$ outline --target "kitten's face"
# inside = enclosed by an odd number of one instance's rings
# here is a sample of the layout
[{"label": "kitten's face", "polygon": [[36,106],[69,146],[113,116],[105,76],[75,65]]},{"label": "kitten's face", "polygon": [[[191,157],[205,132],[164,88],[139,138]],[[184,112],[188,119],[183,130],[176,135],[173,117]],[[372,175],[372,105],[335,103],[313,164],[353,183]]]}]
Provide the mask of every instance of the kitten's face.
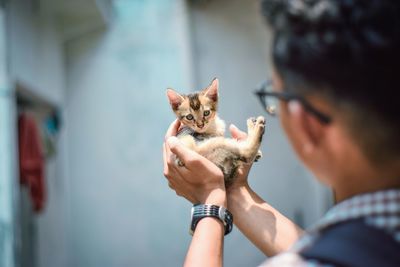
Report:
[{"label": "kitten's face", "polygon": [[217,110],[218,98],[218,80],[214,79],[210,85],[202,91],[194,93],[187,95],[182,95],[176,92],[172,89],[167,89],[167,95],[170,103],[173,110],[180,122],[189,127],[192,128],[195,132],[202,133],[206,132],[210,124],[214,119],[216,115]]}]

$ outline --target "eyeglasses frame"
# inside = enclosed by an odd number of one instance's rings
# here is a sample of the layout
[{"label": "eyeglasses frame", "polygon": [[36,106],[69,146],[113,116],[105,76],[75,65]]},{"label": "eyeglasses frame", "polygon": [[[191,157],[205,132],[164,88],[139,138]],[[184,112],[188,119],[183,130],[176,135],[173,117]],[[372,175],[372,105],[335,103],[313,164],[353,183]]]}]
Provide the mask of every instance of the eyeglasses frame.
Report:
[{"label": "eyeglasses frame", "polygon": [[326,124],[331,123],[332,119],[331,117],[319,111],[315,108],[305,99],[301,96],[288,92],[284,90],[281,92],[271,92],[266,90],[266,86],[271,86],[272,82],[269,80],[265,80],[259,88],[255,90],[254,94],[257,95],[265,111],[273,116],[277,115],[268,111],[268,108],[265,97],[273,97],[283,101],[289,102],[294,100],[299,101],[306,111],[315,116],[321,123]]}]

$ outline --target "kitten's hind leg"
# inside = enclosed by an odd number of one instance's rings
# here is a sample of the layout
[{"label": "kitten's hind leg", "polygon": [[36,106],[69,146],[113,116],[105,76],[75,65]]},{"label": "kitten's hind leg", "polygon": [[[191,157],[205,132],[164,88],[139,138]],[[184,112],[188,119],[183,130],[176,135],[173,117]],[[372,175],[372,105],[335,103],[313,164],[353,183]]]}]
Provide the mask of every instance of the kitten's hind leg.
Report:
[{"label": "kitten's hind leg", "polygon": [[[252,117],[247,120],[248,132],[253,131],[254,131],[255,128],[257,123],[257,119],[253,117]],[[262,157],[262,151],[260,150],[259,149],[254,159],[255,163],[256,162]],[[263,135],[263,134],[264,133],[260,134]],[[265,121],[264,124],[265,126]]]},{"label": "kitten's hind leg", "polygon": [[246,161],[250,162],[261,157],[259,149],[265,129],[265,121],[264,117],[260,116],[256,119],[254,118],[250,118],[247,120],[248,132],[248,136],[246,140],[242,143],[240,148],[241,154],[245,159],[246,157]]},{"label": "kitten's hind leg", "polygon": [[[249,137],[251,135],[259,136],[258,137],[262,139],[263,133],[264,135],[265,125],[265,118],[262,116],[260,116],[256,118],[252,117],[247,120],[248,133]],[[261,142],[261,140],[259,141]]]}]

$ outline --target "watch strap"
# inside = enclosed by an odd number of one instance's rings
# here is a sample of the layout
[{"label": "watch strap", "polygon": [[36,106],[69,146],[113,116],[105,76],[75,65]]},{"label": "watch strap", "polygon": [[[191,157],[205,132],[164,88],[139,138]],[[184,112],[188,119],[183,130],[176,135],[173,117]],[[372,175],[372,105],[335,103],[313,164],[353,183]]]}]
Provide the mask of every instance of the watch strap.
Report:
[{"label": "watch strap", "polygon": [[226,235],[230,233],[232,231],[233,225],[233,215],[224,207],[208,204],[196,204],[192,207],[191,214],[191,218],[190,234],[193,235],[197,225],[200,220],[206,217],[213,217],[218,219],[222,221],[224,226],[225,230],[224,234]]}]

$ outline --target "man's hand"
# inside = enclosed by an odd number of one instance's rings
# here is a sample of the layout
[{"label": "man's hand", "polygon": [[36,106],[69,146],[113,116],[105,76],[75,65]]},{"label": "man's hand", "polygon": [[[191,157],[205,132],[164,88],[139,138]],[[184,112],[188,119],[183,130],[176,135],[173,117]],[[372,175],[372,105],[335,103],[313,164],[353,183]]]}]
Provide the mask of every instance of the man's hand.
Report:
[{"label": "man's hand", "polygon": [[[222,206],[227,206],[226,199],[226,195],[223,175],[221,170],[212,162],[185,146],[175,137],[180,126],[180,124],[176,119],[170,126],[166,134],[163,146],[164,174],[167,179],[168,179],[169,185],[178,195],[183,197],[193,203],[204,203]],[[184,166],[177,166],[175,162],[175,155],[180,159]]]},{"label": "man's hand", "polygon": [[[248,186],[248,175],[253,163],[248,163],[250,164],[245,164],[240,168],[238,169],[237,176],[234,180],[233,183],[229,186],[228,191],[244,186]],[[245,141],[247,137],[247,134],[236,127],[235,125],[231,124],[229,128],[232,138],[236,139],[239,142]]]}]

